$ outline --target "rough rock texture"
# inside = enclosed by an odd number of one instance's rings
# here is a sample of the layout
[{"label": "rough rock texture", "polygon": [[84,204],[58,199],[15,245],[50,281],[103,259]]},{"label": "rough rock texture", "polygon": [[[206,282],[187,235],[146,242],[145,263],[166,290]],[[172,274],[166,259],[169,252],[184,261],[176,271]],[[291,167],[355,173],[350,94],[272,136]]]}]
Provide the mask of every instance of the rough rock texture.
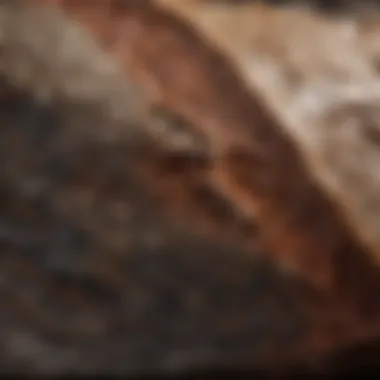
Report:
[{"label": "rough rock texture", "polygon": [[9,0],[0,2],[0,299],[3,306],[0,316],[0,373],[59,375],[67,374],[186,375],[203,370],[228,371],[260,371],[284,374],[301,371],[334,373],[371,358],[376,363],[380,350],[367,342],[380,338],[379,214],[380,210],[379,100],[380,19],[374,2],[361,0],[360,13],[352,2],[335,2],[334,12],[318,11],[314,4],[262,4],[256,1],[156,0],[147,1],[117,0]]}]

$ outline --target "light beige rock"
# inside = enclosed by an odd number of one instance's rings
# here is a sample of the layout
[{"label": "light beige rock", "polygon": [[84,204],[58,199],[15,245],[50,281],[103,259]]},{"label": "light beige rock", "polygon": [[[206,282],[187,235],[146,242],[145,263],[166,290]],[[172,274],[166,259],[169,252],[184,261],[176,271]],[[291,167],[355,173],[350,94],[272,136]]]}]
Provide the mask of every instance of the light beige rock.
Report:
[{"label": "light beige rock", "polygon": [[162,6],[187,20],[228,56],[252,90],[262,94],[302,153],[314,176],[340,205],[354,229],[359,230],[363,240],[376,252],[376,260],[380,260],[380,147],[379,143],[380,123],[380,77],[379,73],[380,51],[380,15],[375,11],[370,15],[327,16],[304,9],[276,8],[263,5],[242,5],[236,6],[216,4],[193,0],[155,0]]}]

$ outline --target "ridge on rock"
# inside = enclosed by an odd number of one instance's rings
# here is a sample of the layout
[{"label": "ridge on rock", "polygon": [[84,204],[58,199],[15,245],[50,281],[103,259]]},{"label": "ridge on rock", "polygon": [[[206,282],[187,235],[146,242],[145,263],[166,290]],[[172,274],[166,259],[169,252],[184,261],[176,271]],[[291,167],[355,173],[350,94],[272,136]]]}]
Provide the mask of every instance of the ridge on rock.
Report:
[{"label": "ridge on rock", "polygon": [[314,7],[252,2],[176,0],[131,1],[23,0],[0,3],[0,299],[4,306],[0,316],[0,372],[14,374],[118,374],[130,376],[188,374],[201,370],[260,371],[286,374],[299,367],[315,373],[340,369],[341,357],[360,346],[353,356],[377,356],[376,347],[360,354],[361,345],[380,338],[379,268],[380,164],[378,104],[380,100],[379,61],[380,19],[375,6],[372,12],[319,12]]}]

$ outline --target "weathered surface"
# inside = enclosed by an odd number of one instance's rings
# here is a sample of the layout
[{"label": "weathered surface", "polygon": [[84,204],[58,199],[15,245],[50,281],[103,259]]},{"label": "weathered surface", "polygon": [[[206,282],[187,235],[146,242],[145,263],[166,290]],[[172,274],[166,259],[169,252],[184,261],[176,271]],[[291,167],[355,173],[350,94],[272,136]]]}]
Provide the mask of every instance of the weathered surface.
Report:
[{"label": "weathered surface", "polygon": [[[38,0],[1,3],[0,12],[1,137],[0,184],[0,298],[4,306],[0,315],[0,368],[1,372],[45,374],[185,374],[202,369],[283,371],[298,365],[321,371],[337,353],[380,335],[380,306],[376,296],[380,288],[378,264],[378,153],[377,148],[378,60],[377,29],[379,20],[374,12],[370,20],[348,14],[345,18],[252,4],[230,6],[214,1],[69,1]],[[355,126],[346,123],[353,117]]]}]

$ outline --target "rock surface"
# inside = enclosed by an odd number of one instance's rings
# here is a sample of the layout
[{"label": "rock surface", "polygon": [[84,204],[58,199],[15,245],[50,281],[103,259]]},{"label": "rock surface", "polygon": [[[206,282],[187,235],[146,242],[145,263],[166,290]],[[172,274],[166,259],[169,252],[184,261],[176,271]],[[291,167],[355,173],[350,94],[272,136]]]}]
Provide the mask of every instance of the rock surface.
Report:
[{"label": "rock surface", "polygon": [[4,305],[0,317],[0,373],[48,375],[79,374],[184,376],[201,370],[258,371],[283,374],[302,369],[313,372],[341,370],[363,357],[376,357],[376,347],[344,355],[348,351],[380,337],[379,218],[380,214],[379,103],[380,18],[374,2],[361,0],[360,13],[352,2],[339,2],[333,13],[301,2],[283,2],[180,0],[123,1],[111,0],[23,0],[1,2],[0,9],[0,299]]}]

